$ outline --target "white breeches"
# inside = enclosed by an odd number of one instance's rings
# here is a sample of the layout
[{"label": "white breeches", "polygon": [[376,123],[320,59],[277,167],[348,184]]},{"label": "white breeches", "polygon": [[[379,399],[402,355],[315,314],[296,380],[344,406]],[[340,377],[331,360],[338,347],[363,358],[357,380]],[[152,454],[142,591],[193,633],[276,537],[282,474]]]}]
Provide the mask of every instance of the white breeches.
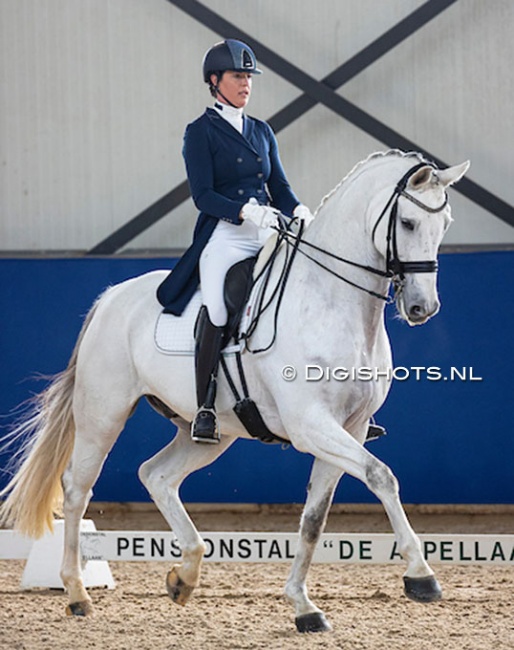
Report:
[{"label": "white breeches", "polygon": [[239,226],[223,221],[219,221],[208,243],[202,252],[199,263],[200,283],[203,304],[206,305],[211,322],[216,326],[223,326],[227,323],[228,315],[224,301],[224,283],[226,274],[230,267],[240,261],[257,254],[264,244],[266,240],[274,231],[270,229],[260,229],[251,222],[245,221]]}]

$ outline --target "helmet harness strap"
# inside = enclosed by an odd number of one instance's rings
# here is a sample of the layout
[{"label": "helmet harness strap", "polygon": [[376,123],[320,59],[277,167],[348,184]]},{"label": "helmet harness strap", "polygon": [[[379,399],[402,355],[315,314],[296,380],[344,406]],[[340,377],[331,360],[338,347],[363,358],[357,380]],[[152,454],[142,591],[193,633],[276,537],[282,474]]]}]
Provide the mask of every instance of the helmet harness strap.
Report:
[{"label": "helmet harness strap", "polygon": [[216,78],[216,84],[213,84],[213,88],[217,95],[219,95],[224,101],[226,103],[234,108],[239,108],[229,100],[221,91],[219,87],[219,85],[222,76],[225,71],[220,72],[222,73],[213,73]]}]

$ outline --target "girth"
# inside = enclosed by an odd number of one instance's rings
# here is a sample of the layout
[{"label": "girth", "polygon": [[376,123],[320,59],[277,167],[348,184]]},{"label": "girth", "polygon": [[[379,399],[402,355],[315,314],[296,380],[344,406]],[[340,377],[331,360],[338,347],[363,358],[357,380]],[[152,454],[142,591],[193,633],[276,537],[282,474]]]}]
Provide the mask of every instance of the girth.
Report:
[{"label": "girth", "polygon": [[[254,282],[253,271],[258,257],[252,257],[241,261],[232,266],[227,273],[224,284],[224,298],[229,316],[227,325],[224,334],[224,343],[227,344],[233,338],[237,343],[240,322]],[[289,443],[269,430],[262,417],[255,402],[250,398],[241,358],[241,353],[237,351],[236,356],[239,378],[242,389],[243,396],[241,396],[229,371],[224,356],[220,357],[220,362],[236,402],[234,410],[238,418],[251,436],[267,443]]]}]

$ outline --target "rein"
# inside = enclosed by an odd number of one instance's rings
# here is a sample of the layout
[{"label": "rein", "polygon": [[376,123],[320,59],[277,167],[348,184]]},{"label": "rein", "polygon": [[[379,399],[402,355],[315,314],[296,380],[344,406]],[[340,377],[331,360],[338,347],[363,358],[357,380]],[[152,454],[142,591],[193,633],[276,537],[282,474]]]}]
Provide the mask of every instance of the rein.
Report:
[{"label": "rein", "polygon": [[[442,211],[448,203],[448,196],[445,191],[445,201],[435,209],[426,205],[407,192],[406,187],[410,177],[421,168],[427,166],[427,162],[421,162],[410,169],[401,179],[396,186],[374,225],[371,237],[373,242],[379,224],[390,208],[388,221],[386,259],[385,270],[362,264],[342,257],[311,243],[303,238],[303,222],[300,222],[298,234],[294,234],[284,226],[277,228],[279,235],[275,249],[259,275],[267,273],[256,310],[256,314],[252,320],[245,335],[247,349],[254,354],[270,350],[276,338],[278,315],[286,284],[295,256],[299,252],[332,275],[352,286],[390,304],[394,302],[403,285],[406,273],[432,273],[438,270],[438,260],[401,261],[398,254],[397,241],[398,201],[400,197],[404,197],[425,211],[434,214]],[[392,279],[394,288],[393,296],[383,295],[351,281],[335,271],[300,248],[301,244],[336,260],[384,278]],[[248,341],[256,327],[261,314],[268,309],[278,292],[278,297],[274,315],[274,332],[271,342],[264,348],[253,350],[249,348]],[[288,245],[285,262],[278,282],[269,300],[263,306],[268,281],[280,247],[284,241]],[[289,256],[289,249],[292,245],[292,252]]]},{"label": "rein", "polygon": [[[301,237],[303,233],[304,226],[303,222],[300,222],[298,235],[294,237],[291,254],[289,254],[289,248],[292,244],[286,237],[291,234],[287,229],[287,224],[278,230],[279,235],[273,251],[255,280],[256,283],[265,272],[267,274],[257,303],[256,314],[249,325],[247,331],[244,335],[246,342],[246,347],[251,353],[255,354],[267,351],[272,347],[276,339],[277,331],[278,314],[294,259],[299,250],[299,246],[302,241]],[[266,347],[254,350],[251,349],[248,342],[255,330],[261,314],[269,308],[278,292],[278,296],[274,316],[274,332],[271,341]],[[285,259],[279,280],[276,285],[269,300],[263,305],[266,292],[272,269],[281,246],[284,240],[288,246],[285,253]]]},{"label": "rein", "polygon": [[[436,272],[438,268],[437,260],[401,261],[398,254],[396,233],[397,227],[398,203],[400,197],[402,196],[429,213],[437,213],[443,210],[448,202],[448,196],[445,192],[445,200],[440,206],[433,208],[421,202],[406,191],[406,186],[411,176],[421,168],[426,166],[427,162],[422,162],[411,168],[402,178],[396,186],[378,218],[372,230],[372,240],[374,241],[376,229],[390,208],[387,235],[386,270],[379,269],[350,260],[337,255],[301,238],[301,234],[295,235],[290,232],[284,232],[285,237],[291,239],[299,239],[300,243],[338,261],[355,267],[384,278],[396,280],[395,287],[399,286],[403,280],[406,273],[427,273]],[[300,249],[301,253],[316,264],[336,277],[369,294],[388,303],[394,302],[394,297],[386,296],[377,293],[362,286],[352,282],[321,262]]]}]

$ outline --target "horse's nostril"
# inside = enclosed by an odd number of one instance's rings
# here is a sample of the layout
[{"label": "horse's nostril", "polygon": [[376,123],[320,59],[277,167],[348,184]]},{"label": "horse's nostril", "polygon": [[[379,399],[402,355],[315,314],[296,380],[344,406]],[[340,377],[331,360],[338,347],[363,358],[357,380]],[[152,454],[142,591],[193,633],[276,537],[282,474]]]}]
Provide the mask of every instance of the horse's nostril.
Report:
[{"label": "horse's nostril", "polygon": [[420,305],[416,304],[411,307],[409,311],[409,314],[411,318],[417,318],[421,317],[425,315],[425,309]]}]

